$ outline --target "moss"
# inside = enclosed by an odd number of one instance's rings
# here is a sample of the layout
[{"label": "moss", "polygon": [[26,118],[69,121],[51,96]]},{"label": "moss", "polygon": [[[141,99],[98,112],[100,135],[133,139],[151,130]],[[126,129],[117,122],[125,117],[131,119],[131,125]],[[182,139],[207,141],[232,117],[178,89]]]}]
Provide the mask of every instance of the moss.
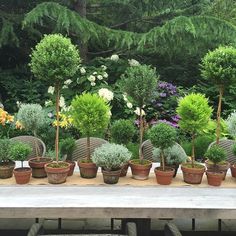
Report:
[{"label": "moss", "polygon": [[68,164],[67,163],[59,162],[58,163],[54,162],[56,163],[51,163],[47,165],[48,167],[53,168],[64,168],[68,167]]},{"label": "moss", "polygon": [[132,160],[132,164],[143,165],[150,165],[150,161],[146,160],[134,159]]},{"label": "moss", "polygon": [[[205,168],[204,167],[203,165],[198,163],[194,163],[194,168],[199,169]],[[190,163],[186,163],[181,165],[183,165],[183,166],[188,168],[192,168],[192,164]]]}]

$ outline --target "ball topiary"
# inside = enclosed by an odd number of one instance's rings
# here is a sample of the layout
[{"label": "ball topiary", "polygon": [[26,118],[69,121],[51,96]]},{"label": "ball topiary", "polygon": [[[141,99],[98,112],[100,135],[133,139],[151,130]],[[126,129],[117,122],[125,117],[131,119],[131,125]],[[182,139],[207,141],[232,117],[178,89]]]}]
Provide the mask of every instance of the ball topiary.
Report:
[{"label": "ball topiary", "polygon": [[226,153],[224,149],[218,145],[214,145],[210,147],[205,154],[205,157],[210,161],[214,163],[215,165],[221,162],[226,161]]}]

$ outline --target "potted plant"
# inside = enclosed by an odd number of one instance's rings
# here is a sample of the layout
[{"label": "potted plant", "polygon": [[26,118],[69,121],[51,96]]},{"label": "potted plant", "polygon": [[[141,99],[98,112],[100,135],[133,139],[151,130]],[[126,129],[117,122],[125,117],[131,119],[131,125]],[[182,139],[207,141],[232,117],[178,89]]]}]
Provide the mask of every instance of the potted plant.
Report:
[{"label": "potted plant", "polygon": [[143,156],[141,148],[143,140],[144,130],[144,118],[143,120],[144,113],[143,109],[144,107],[152,97],[155,89],[157,85],[158,77],[156,74],[156,70],[151,68],[150,66],[144,65],[137,65],[139,66],[129,67],[125,73],[122,77],[123,83],[123,90],[132,98],[134,103],[138,106],[139,126],[139,159],[134,159],[130,161],[131,170],[134,179],[143,180],[147,179],[152,165],[152,162],[143,159]]},{"label": "potted plant", "polygon": [[95,178],[97,174],[97,168],[96,164],[92,162],[91,158],[90,141],[90,137],[95,134],[102,133],[107,127],[109,123],[110,117],[110,110],[109,106],[104,99],[95,94],[86,93],[82,95],[77,96],[72,100],[71,107],[72,124],[87,138],[87,152],[86,159],[79,159],[78,162],[81,177],[86,178]]},{"label": "potted plant", "polygon": [[59,34],[53,34],[51,35],[45,35],[43,39],[37,44],[31,55],[31,62],[30,64],[31,70],[36,77],[40,79],[45,80],[54,86],[55,90],[56,116],[56,129],[55,142],[56,162],[45,164],[45,169],[47,174],[49,183],[56,184],[65,182],[69,169],[70,164],[66,162],[59,162],[59,116],[60,108],[59,106],[60,92],[64,83],[64,81],[71,77],[76,73],[79,68],[80,59],[78,50],[71,42],[71,40]]},{"label": "potted plant", "polygon": [[15,162],[12,159],[10,155],[10,152],[11,146],[13,143],[14,142],[9,139],[5,139],[0,139],[0,178],[2,179],[11,178],[13,174],[13,170],[15,166]]},{"label": "potted plant", "polygon": [[[164,149],[164,156],[166,157],[165,162],[166,160],[166,166],[170,167],[175,169],[175,173],[174,173],[173,177],[176,177],[177,172],[180,164],[185,163],[188,157],[187,156],[184,150],[180,145],[176,143],[172,146],[168,148]],[[153,152],[153,156],[155,161],[160,161],[161,159],[161,152],[160,148],[154,148]]]},{"label": "potted plant", "polygon": [[180,118],[179,124],[181,129],[185,131],[191,135],[192,142],[191,153],[191,163],[182,164],[181,168],[183,173],[184,181],[191,184],[200,184],[202,180],[202,177],[205,171],[205,166],[195,162],[195,140],[196,136],[204,130],[207,126],[211,116],[212,112],[212,108],[208,104],[208,99],[204,95],[197,93],[192,93],[179,100],[177,111]]},{"label": "potted plant", "polygon": [[[126,146],[130,144],[131,143],[136,131],[135,128],[134,124],[132,121],[123,119],[119,119],[112,124],[111,129],[111,137],[113,142],[118,144],[122,144]],[[122,168],[121,172],[120,177],[126,177],[129,165],[129,164],[127,161]]]},{"label": "potted plant", "polygon": [[70,171],[68,172],[68,176],[72,176],[74,171],[75,165],[76,167],[76,162],[72,160],[72,154],[74,150],[76,145],[75,144],[75,139],[71,137],[67,137],[67,138],[61,140],[60,143],[60,151],[61,155],[65,157],[65,161],[69,163],[70,165]]},{"label": "potted plant", "polygon": [[210,147],[205,154],[205,156],[207,159],[208,165],[206,173],[208,181],[208,184],[214,186],[220,186],[222,181],[225,177],[226,173],[225,171],[221,170],[221,165],[225,165],[224,164],[226,160],[226,154],[225,150],[218,145],[214,145]]},{"label": "potted plant", "polygon": [[30,180],[31,175],[32,171],[30,167],[25,167],[24,168],[23,163],[32,150],[32,149],[28,144],[20,142],[16,142],[11,146],[10,150],[10,154],[13,160],[17,161],[21,161],[21,167],[17,168],[16,167],[13,171],[15,179],[17,184],[27,184]]},{"label": "potted plant", "polygon": [[[19,109],[17,116],[18,121],[19,121],[27,132],[32,132],[35,137],[38,137],[38,131],[46,122],[46,115],[41,105],[37,104],[22,104]],[[29,159],[29,165],[32,169],[32,177],[37,178],[43,178],[47,176],[46,171],[45,173],[44,165],[52,161],[50,158],[44,157],[40,157],[38,144],[35,141],[35,145],[36,157],[34,158]]]},{"label": "potted plant", "polygon": [[218,88],[219,92],[219,97],[217,115],[216,141],[217,144],[219,144],[220,136],[221,132],[221,128],[220,124],[221,116],[222,101],[224,90],[228,86],[236,83],[236,49],[232,47],[228,46],[221,46],[213,51],[208,52],[202,60],[201,69],[202,77],[208,80],[212,80]]},{"label": "potted plant", "polygon": [[92,159],[94,163],[98,166],[102,167],[103,178],[105,183],[110,184],[115,184],[118,182],[120,175],[121,169],[124,164],[125,163],[129,161],[131,157],[131,153],[129,151],[125,146],[117,144],[105,143],[107,144],[104,144],[100,147],[95,149],[94,153],[92,155]]},{"label": "potted plant", "polygon": [[175,128],[167,124],[163,123],[159,123],[151,128],[149,131],[148,136],[152,143],[154,147],[159,148],[160,150],[161,163],[160,167],[156,167],[154,171],[155,171],[156,178],[158,183],[164,185],[168,185],[170,184],[174,174],[175,170],[172,168],[166,167],[166,157],[164,151],[164,150],[173,146],[176,140],[177,133],[176,132]]}]

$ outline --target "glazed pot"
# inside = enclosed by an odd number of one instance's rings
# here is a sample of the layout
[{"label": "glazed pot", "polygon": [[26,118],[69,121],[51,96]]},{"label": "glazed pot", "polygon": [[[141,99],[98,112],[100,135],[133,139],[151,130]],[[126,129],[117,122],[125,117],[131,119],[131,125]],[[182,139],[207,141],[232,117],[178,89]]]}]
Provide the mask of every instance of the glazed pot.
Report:
[{"label": "glazed pot", "polygon": [[207,171],[206,172],[208,183],[209,185],[214,186],[220,186],[224,177],[225,173],[223,172],[217,172],[219,173],[215,172]]},{"label": "glazed pot", "polygon": [[164,172],[161,167],[156,167],[154,170],[156,177],[157,183],[161,185],[167,185],[171,184],[173,176],[175,172],[176,171],[172,168],[166,168],[166,169]]},{"label": "glazed pot", "polygon": [[123,165],[121,169],[120,177],[124,177],[128,174],[127,173],[129,167],[129,163],[127,163]]},{"label": "glazed pot", "polygon": [[68,173],[70,169],[70,164],[66,162],[58,162],[58,164],[55,162],[51,162],[53,163],[49,163],[45,164],[45,170],[47,174],[48,180],[49,183],[54,184],[60,184],[66,182],[66,180]]},{"label": "glazed pot", "polygon": [[86,178],[88,179],[92,178],[96,178],[97,174],[98,167],[92,162],[86,162],[86,160],[84,159],[78,161],[78,165],[80,170],[80,175],[82,178]]},{"label": "glazed pot", "polygon": [[212,163],[208,163],[210,162],[207,160],[205,162],[207,169],[207,171],[214,172],[224,172],[223,180],[225,180],[226,175],[228,170],[230,168],[230,164],[229,162],[225,162],[227,163],[220,165],[222,164],[216,164],[216,165]]},{"label": "glazed pot", "polygon": [[236,164],[231,164],[230,168],[232,177],[236,177]]},{"label": "glazed pot", "polygon": [[152,167],[152,162],[147,160],[143,160],[145,161],[144,164],[140,164],[140,160],[132,160],[129,162],[131,169],[132,173],[132,177],[137,180],[144,180],[148,179],[151,167]]},{"label": "glazed pot", "polygon": [[11,178],[13,174],[13,171],[15,167],[15,162],[11,161],[6,163],[1,163],[0,166],[0,179],[4,179]]},{"label": "glazed pot", "polygon": [[15,179],[17,184],[25,184],[29,183],[32,172],[32,169],[28,167],[23,167],[19,168],[15,168],[13,171]]},{"label": "glazed pot", "polygon": [[202,166],[202,168],[194,168],[188,167],[184,165],[183,166],[182,164],[181,169],[183,173],[183,176],[184,182],[191,184],[200,184],[202,182],[202,178],[205,171],[205,166]]},{"label": "glazed pot", "polygon": [[118,183],[121,172],[121,169],[113,171],[109,171],[102,169],[102,171],[104,183],[109,184],[116,184]]},{"label": "glazed pot", "polygon": [[41,157],[39,158],[33,158],[29,159],[28,163],[32,170],[32,177],[37,178],[43,178],[47,177],[47,176],[44,166],[46,165],[44,164],[51,163],[52,161],[52,159],[48,158]]},{"label": "glazed pot", "polygon": [[72,176],[74,172],[74,169],[76,165],[76,162],[75,161],[67,160],[65,161],[70,164],[70,169],[68,173],[68,176]]}]

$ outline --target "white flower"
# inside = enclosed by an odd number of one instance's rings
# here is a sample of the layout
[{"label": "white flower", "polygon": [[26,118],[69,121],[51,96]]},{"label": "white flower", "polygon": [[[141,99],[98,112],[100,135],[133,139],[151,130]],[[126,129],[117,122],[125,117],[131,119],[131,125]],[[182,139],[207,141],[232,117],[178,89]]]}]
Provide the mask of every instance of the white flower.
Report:
[{"label": "white flower", "polygon": [[64,84],[65,85],[70,85],[72,82],[73,81],[69,79],[65,81]]},{"label": "white flower", "polygon": [[49,94],[54,94],[55,88],[53,86],[49,86],[48,91]]},{"label": "white flower", "polygon": [[103,76],[104,78],[108,78],[108,74],[105,72],[104,71]]},{"label": "white flower", "polygon": [[130,66],[139,66],[140,64],[137,60],[133,59],[129,60],[128,61]]},{"label": "white flower", "polygon": [[[16,104],[19,109],[22,103],[18,101],[17,100]],[[3,103],[2,106],[3,108]],[[1,104],[1,103],[0,102],[0,104]],[[0,107],[1,107],[1,106],[0,105]]]},{"label": "white flower", "polygon": [[119,60],[119,56],[116,54],[114,54],[109,58],[113,61],[118,61]]},{"label": "white flower", "polygon": [[66,107],[68,106],[64,106],[64,108],[63,106],[61,110],[62,112],[66,112],[70,111],[71,107],[71,106]]},{"label": "white flower", "polygon": [[59,102],[59,106],[62,107],[60,108],[65,107],[65,100],[63,96],[61,96]]},{"label": "white flower", "polygon": [[88,77],[88,80],[91,82],[95,82],[96,78],[95,76],[91,75]]},{"label": "white flower", "polygon": [[104,79],[103,78],[103,76],[101,75],[99,75],[96,77],[100,80]]},{"label": "white flower", "polygon": [[94,73],[93,71],[93,75],[97,75],[97,74],[96,70]]},{"label": "white flower", "polygon": [[[138,107],[135,108],[137,109],[133,112],[137,115],[140,116],[140,108]],[[144,110],[142,108],[141,110],[141,116],[144,116],[146,114]]]},{"label": "white flower", "polygon": [[45,100],[45,106],[47,107],[53,105],[52,101],[51,100],[47,100],[46,102]]},{"label": "white flower", "polygon": [[101,68],[105,71],[107,68],[105,65],[101,65]]},{"label": "white flower", "polygon": [[126,104],[129,109],[130,107],[130,110],[133,106],[133,104],[129,102],[126,103],[128,104]]},{"label": "white flower", "polygon": [[109,101],[113,100],[114,95],[113,92],[105,88],[101,88],[98,92],[99,96],[103,98],[109,102]]},{"label": "white flower", "polygon": [[111,117],[112,115],[111,110],[108,111],[108,116]]},{"label": "white flower", "polygon": [[91,86],[95,86],[97,84],[95,82],[91,82]]},{"label": "white flower", "polygon": [[128,102],[127,95],[125,94],[123,94],[123,98],[125,102]]},{"label": "white flower", "polygon": [[82,67],[81,69],[80,67],[80,72],[82,75],[86,74],[86,71],[84,67]]},{"label": "white flower", "polygon": [[69,87],[67,85],[63,85],[62,89],[67,89]]}]

